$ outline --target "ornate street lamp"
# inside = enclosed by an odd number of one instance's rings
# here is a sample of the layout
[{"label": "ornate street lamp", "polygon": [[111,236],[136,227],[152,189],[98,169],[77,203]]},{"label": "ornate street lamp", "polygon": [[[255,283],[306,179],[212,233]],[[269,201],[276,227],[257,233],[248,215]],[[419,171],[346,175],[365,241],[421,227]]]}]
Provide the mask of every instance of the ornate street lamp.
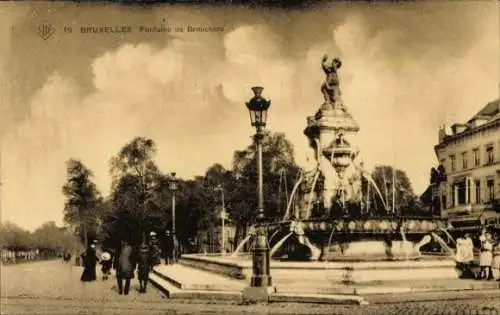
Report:
[{"label": "ornate street lamp", "polygon": [[172,231],[173,249],[172,247],[173,255],[173,262],[177,261],[177,248],[176,227],[176,215],[175,210],[176,202],[175,195],[177,188],[177,184],[176,173],[172,171],[169,184],[169,188],[172,193]]},{"label": "ornate street lamp", "polygon": [[225,252],[225,221],[227,213],[226,212],[225,206],[224,189],[221,185],[217,185],[219,186],[215,187],[215,191],[220,191],[221,193],[221,204],[222,202],[220,214],[221,220],[221,256],[224,256]]},{"label": "ornate street lamp", "polygon": [[266,229],[263,225],[264,217],[263,175],[262,154],[262,141],[264,137],[263,130],[266,125],[267,115],[267,111],[270,106],[271,102],[265,99],[261,95],[264,87],[253,87],[254,96],[246,105],[250,113],[251,125],[256,128],[256,132],[254,139],[257,149],[258,184],[257,195],[258,202],[257,211],[257,223],[258,227],[256,230],[253,252],[253,270],[250,287],[245,289],[243,296],[248,300],[268,300],[268,296],[272,289],[272,279],[270,275],[270,268],[269,263],[270,261],[269,248]]}]

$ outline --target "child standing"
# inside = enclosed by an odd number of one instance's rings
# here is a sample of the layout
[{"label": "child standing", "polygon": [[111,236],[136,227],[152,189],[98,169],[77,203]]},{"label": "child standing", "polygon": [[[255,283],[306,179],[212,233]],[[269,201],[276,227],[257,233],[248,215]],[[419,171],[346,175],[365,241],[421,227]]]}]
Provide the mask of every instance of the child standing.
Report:
[{"label": "child standing", "polygon": [[138,265],[138,277],[140,286],[139,293],[146,293],[148,280],[149,280],[149,273],[152,267],[152,263],[151,258],[149,247],[146,243],[142,243],[139,250]]},{"label": "child standing", "polygon": [[500,237],[497,235],[495,244],[493,248],[493,254],[492,269],[494,269],[497,274],[497,281],[500,281]]},{"label": "child standing", "polygon": [[101,269],[103,277],[103,280],[107,280],[111,274],[110,269],[111,271],[112,263],[111,255],[109,251],[104,251],[101,255]]},{"label": "child standing", "polygon": [[481,249],[479,258],[480,268],[480,274],[479,278],[482,279],[490,280],[493,278],[491,264],[492,266],[492,253],[493,247],[491,234],[487,233],[483,233],[480,238],[481,242]]}]

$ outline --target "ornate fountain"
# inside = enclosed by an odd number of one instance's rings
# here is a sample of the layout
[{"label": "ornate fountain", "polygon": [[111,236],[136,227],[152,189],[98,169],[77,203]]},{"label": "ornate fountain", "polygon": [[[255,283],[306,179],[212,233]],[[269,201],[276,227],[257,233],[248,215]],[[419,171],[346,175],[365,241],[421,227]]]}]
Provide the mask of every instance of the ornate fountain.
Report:
[{"label": "ornate fountain", "polygon": [[[245,245],[251,250],[258,231],[267,230],[271,259],[270,270],[278,291],[286,291],[344,294],[351,291],[356,295],[363,290],[392,293],[395,287],[409,289],[420,280],[431,282],[437,279],[457,279],[458,275],[455,269],[454,252],[438,234],[446,233],[447,222],[441,219],[398,216],[387,204],[371,175],[364,168],[358,149],[351,144],[352,138],[359,130],[358,125],[342,101],[338,75],[342,63],[336,58],[332,60],[325,56],[322,61],[322,67],[327,77],[321,88],[324,100],[316,114],[307,118],[307,126],[304,131],[315,154],[316,166],[310,171],[303,170],[293,188],[283,219],[278,222],[266,222],[252,228],[233,254],[219,257],[197,254],[183,255],[182,263],[203,270],[207,270],[238,279],[250,279],[254,273],[251,257],[242,253]],[[423,255],[420,249],[433,240],[441,245],[444,255]],[[380,198],[375,202],[370,202],[372,194]]]},{"label": "ornate fountain", "polygon": [[[325,54],[320,65],[327,76],[320,89],[324,97],[324,102],[314,116],[307,117],[307,126],[304,131],[309,140],[317,165],[313,170],[303,172],[294,187],[282,222],[268,223],[267,227],[270,238],[271,254],[274,258],[306,260],[404,260],[421,258],[420,248],[434,239],[444,247],[448,246],[436,233],[445,231],[447,224],[446,220],[423,218],[415,218],[395,216],[387,206],[381,193],[371,176],[363,167],[363,163],[357,148],[351,145],[350,139],[361,129],[350,113],[342,100],[338,72],[342,65],[338,58],[331,59]],[[377,194],[383,207],[384,216],[374,216],[363,196],[368,195],[371,188]],[[449,247],[445,250],[452,253]]]}]

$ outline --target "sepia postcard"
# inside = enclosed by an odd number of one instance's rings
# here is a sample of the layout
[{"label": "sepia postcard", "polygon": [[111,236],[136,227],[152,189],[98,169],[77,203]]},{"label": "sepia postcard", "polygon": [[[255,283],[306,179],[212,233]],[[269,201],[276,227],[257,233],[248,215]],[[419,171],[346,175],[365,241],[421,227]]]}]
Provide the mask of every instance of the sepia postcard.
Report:
[{"label": "sepia postcard", "polygon": [[433,1],[340,1],[302,0],[124,1],[6,1],[0,3],[0,250],[1,275],[0,314],[468,314],[500,314],[500,5],[495,0]]}]

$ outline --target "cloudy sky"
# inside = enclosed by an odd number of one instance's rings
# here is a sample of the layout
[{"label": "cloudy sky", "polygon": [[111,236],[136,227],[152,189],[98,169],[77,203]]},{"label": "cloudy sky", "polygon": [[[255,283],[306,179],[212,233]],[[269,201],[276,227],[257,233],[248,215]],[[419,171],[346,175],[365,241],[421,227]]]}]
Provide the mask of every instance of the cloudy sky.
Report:
[{"label": "cloudy sky", "polygon": [[[98,188],[107,196],[110,186],[109,159],[126,143],[136,136],[151,137],[158,145],[157,162],[163,172],[176,171],[183,179],[200,175],[216,161],[230,168],[233,151],[248,146],[252,132],[244,104],[252,95],[250,86],[264,85],[264,95],[272,100],[268,129],[285,133],[295,146],[297,162],[309,167],[313,156],[302,133],[308,115],[312,115],[322,102],[320,86],[324,76],[320,67],[321,56],[326,52],[342,58],[341,86],[345,103],[361,127],[356,141],[369,168],[377,164],[392,164],[406,171],[419,194],[426,188],[429,170],[436,162],[433,150],[439,125],[466,120],[488,102],[498,98],[499,86],[498,5],[496,1],[441,2],[362,5],[320,4],[307,10],[251,9],[242,7],[176,6],[141,7],[112,5],[32,4],[0,3],[0,71],[1,193],[1,219],[15,222],[32,230],[48,219],[62,224],[63,197],[61,187],[65,181],[65,161],[71,158],[81,159],[94,173]],[[199,33],[140,33],[139,26],[173,26],[204,25],[225,27],[223,32]],[[81,34],[80,27],[89,25],[132,27],[132,32],[124,34]],[[51,23],[56,32],[46,40],[40,38],[36,30],[41,23]]]}]

